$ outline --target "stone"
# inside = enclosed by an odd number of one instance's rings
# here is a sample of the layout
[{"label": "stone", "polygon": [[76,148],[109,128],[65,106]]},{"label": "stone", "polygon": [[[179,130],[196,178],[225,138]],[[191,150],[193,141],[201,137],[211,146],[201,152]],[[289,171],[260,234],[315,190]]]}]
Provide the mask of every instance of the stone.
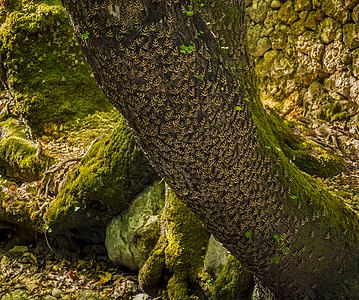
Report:
[{"label": "stone", "polygon": [[303,100],[303,105],[308,115],[316,119],[320,118],[325,110],[332,102],[324,85],[317,81],[313,81],[310,85],[307,91],[304,95]]},{"label": "stone", "polygon": [[322,11],[324,10],[319,9],[315,11],[315,17],[316,17],[318,21],[322,21],[324,19],[325,15],[326,14]]},{"label": "stone", "polygon": [[245,0],[245,7],[250,7],[248,6],[252,5],[253,0]]},{"label": "stone", "polygon": [[356,25],[359,25],[359,3],[353,10],[352,14],[352,18]]},{"label": "stone", "polygon": [[146,300],[150,299],[149,295],[145,294],[138,294],[131,299],[133,300]]},{"label": "stone", "polygon": [[281,6],[281,2],[278,0],[273,0],[271,3],[271,8],[274,9],[279,9]]},{"label": "stone", "polygon": [[333,74],[336,71],[340,71],[344,69],[345,69],[345,65],[341,62],[341,57],[346,48],[345,48],[344,44],[338,41],[334,41],[336,42],[330,44],[326,47],[325,52],[323,58],[323,68],[325,72]]},{"label": "stone", "polygon": [[324,1],[325,0],[313,0],[313,6],[318,7],[316,8],[320,8],[322,5]]},{"label": "stone", "polygon": [[294,10],[297,11],[301,11],[308,10],[308,11],[312,9],[312,4],[311,0],[295,0],[294,5]]},{"label": "stone", "polygon": [[28,295],[27,294],[24,290],[19,289],[7,294],[6,294],[2,296],[1,300],[24,300],[28,299]]},{"label": "stone", "polygon": [[11,263],[10,257],[9,259],[6,255],[4,255],[1,260],[0,263],[0,265],[10,265]]},{"label": "stone", "polygon": [[354,50],[353,49],[352,56],[352,68],[354,76],[357,76],[355,77],[359,78],[359,48],[358,48]]},{"label": "stone", "polygon": [[322,70],[322,66],[320,61],[311,57],[300,52],[298,52],[297,56],[297,60],[298,66],[297,71],[295,75],[295,77],[301,84],[306,86],[310,84],[311,84],[311,82],[320,78],[320,74]]},{"label": "stone", "polygon": [[264,21],[266,17],[267,11],[268,10],[266,2],[262,0],[253,0],[252,4],[251,6],[247,8],[247,13],[251,20],[252,20],[256,23],[260,23]]},{"label": "stone", "polygon": [[321,61],[325,48],[323,44],[321,42],[317,34],[316,33],[307,31],[302,34],[302,35],[298,37],[296,45],[296,50],[308,55],[312,58],[318,61]]},{"label": "stone", "polygon": [[209,242],[204,264],[205,266],[205,270],[210,274],[216,278],[218,278],[224,267],[227,261],[229,254],[228,250],[222,246],[219,242],[215,240],[215,238],[211,235]]},{"label": "stone", "polygon": [[263,57],[257,59],[259,60],[255,62],[255,73],[260,77],[271,77],[272,75],[273,69],[272,65],[276,56],[278,55],[278,51],[276,50],[270,50],[265,53]]},{"label": "stone", "polygon": [[55,287],[52,291],[52,293],[51,293],[53,297],[57,298],[57,299],[61,298],[62,294],[62,291],[60,289],[56,288]]},{"label": "stone", "polygon": [[57,298],[49,295],[48,294],[45,298],[45,300],[57,300]]},{"label": "stone", "polygon": [[108,225],[106,229],[106,238],[105,243],[110,260],[126,267],[132,270],[139,270],[147,259],[152,249],[155,245],[160,235],[160,217],[164,204],[164,185],[157,182],[143,192],[132,202],[127,210],[114,218]]},{"label": "stone", "polygon": [[339,22],[339,21],[336,20],[332,18],[325,18],[320,24],[319,29],[321,38],[323,42],[328,44],[329,43],[333,42],[337,35],[338,35],[338,31],[341,26]]},{"label": "stone", "polygon": [[356,80],[351,86],[350,88],[349,97],[350,100],[358,104],[359,104],[359,80]]},{"label": "stone", "polygon": [[284,49],[286,45],[289,32],[289,27],[284,25],[278,25],[274,30],[269,36],[270,41],[273,49]]},{"label": "stone", "polygon": [[291,27],[292,33],[295,35],[300,35],[304,33],[305,31],[305,20],[301,19],[297,21],[292,24]]},{"label": "stone", "polygon": [[345,24],[343,27],[343,40],[344,44],[348,46],[350,49],[354,49],[358,47],[359,47],[359,25],[354,24],[352,23],[348,23],[350,24]]},{"label": "stone", "polygon": [[[276,10],[268,10],[267,14],[267,18],[264,21],[264,27],[266,28],[266,32],[267,31],[271,29],[273,32],[273,30],[278,23],[279,22],[278,17],[278,11]],[[270,31],[269,34],[271,33]]]},{"label": "stone", "polygon": [[248,28],[247,35],[247,43],[249,52],[252,56],[256,57],[263,56],[265,52],[269,50],[271,47],[271,43],[268,37],[261,37],[261,35],[264,29],[262,25],[257,24],[254,26],[250,26],[252,27]]},{"label": "stone", "polygon": [[344,1],[342,0],[327,0],[323,2],[322,9],[325,13],[327,16],[335,18],[343,24],[344,24],[349,20],[350,16],[350,14],[349,10],[345,9],[344,6]]},{"label": "stone", "polygon": [[11,253],[23,253],[28,252],[28,247],[26,246],[15,246],[10,250],[8,251]]},{"label": "stone", "polygon": [[278,15],[279,19],[284,22],[290,25],[295,22],[298,18],[298,14],[294,11],[293,1],[289,0],[283,4],[279,10]]},{"label": "stone", "polygon": [[312,30],[316,30],[317,26],[319,22],[316,17],[316,13],[315,11],[311,11],[307,17],[305,23],[305,27],[310,29]]},{"label": "stone", "polygon": [[102,296],[95,292],[89,290],[81,292],[77,297],[76,300],[105,300],[106,298]]},{"label": "stone", "polygon": [[346,71],[336,71],[336,72],[329,77],[329,78],[325,79],[324,83],[325,87],[329,90],[332,90],[340,94],[349,99],[351,95],[350,90],[354,83],[355,84],[357,80],[352,76],[350,72]]}]

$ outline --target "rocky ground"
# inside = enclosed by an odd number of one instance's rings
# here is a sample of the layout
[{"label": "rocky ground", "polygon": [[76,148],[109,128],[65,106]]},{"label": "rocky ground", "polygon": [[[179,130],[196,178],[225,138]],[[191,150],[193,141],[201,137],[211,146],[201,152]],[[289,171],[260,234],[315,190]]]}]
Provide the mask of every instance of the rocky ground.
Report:
[{"label": "rocky ground", "polygon": [[148,297],[140,292],[138,288],[137,275],[115,266],[108,260],[106,256],[91,255],[91,247],[86,248],[82,255],[62,256],[56,249],[52,249],[44,236],[41,236],[36,244],[25,246],[16,246],[8,251],[4,251],[0,245],[0,292],[1,300],[29,299],[44,299],[48,300],[63,299],[149,299]]}]

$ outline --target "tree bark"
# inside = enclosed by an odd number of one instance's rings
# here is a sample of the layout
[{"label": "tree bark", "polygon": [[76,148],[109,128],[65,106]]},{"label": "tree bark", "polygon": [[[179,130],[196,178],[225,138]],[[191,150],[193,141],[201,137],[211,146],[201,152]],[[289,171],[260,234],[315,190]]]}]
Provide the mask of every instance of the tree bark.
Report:
[{"label": "tree bark", "polygon": [[[103,92],[123,115],[136,138],[157,171],[210,232],[242,263],[281,299],[359,299],[358,240],[358,216],[343,203],[287,161],[277,144],[267,122],[265,113],[256,94],[255,84],[247,59],[243,39],[245,33],[243,4],[238,1],[202,1],[205,16],[222,18],[213,32],[209,29],[191,1],[177,0],[106,0],[98,2],[94,0],[63,0],[85,55]],[[221,36],[216,38],[216,32],[226,32]]]}]

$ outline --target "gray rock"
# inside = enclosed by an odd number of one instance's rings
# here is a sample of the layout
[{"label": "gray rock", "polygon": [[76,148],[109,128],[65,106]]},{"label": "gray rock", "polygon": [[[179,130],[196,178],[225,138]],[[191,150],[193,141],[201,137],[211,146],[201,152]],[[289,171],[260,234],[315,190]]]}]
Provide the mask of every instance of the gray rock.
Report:
[{"label": "gray rock", "polygon": [[263,0],[253,0],[252,5],[247,9],[247,13],[251,20],[252,20],[256,23],[258,23],[263,22],[266,17],[267,12],[268,8],[266,2]]},{"label": "gray rock", "polygon": [[334,41],[336,42],[330,44],[326,47],[325,52],[323,58],[323,67],[325,72],[333,74],[336,71],[341,71],[345,69],[345,64],[342,63],[341,59],[342,53],[346,51],[344,44],[338,41]]},{"label": "gray rock", "polygon": [[268,37],[262,37],[263,30],[264,30],[263,26],[257,24],[254,26],[250,26],[252,27],[248,28],[247,35],[247,43],[249,52],[252,56],[256,57],[263,56],[263,54],[271,48],[271,43]]},{"label": "gray rock", "polygon": [[266,29],[265,31],[269,32],[269,34],[273,31],[275,27],[278,23],[279,22],[278,17],[278,11],[276,10],[268,10],[267,14],[267,18],[264,21],[264,26]]},{"label": "gray rock", "polygon": [[126,267],[132,270],[139,270],[147,259],[152,249],[155,245],[160,234],[160,217],[164,204],[164,185],[157,182],[152,186],[148,188],[133,201],[127,210],[116,217],[108,224],[106,231],[106,238],[105,242],[110,260]]},{"label": "gray rock", "polygon": [[211,235],[208,246],[208,248],[205,259],[205,270],[210,274],[216,278],[218,278],[224,267],[227,261],[229,254],[228,250],[223,247],[219,242],[215,240],[215,238]]},{"label": "gray rock", "polygon": [[335,38],[338,34],[338,29],[341,27],[340,22],[332,18],[325,18],[320,24],[319,29],[321,38],[324,43],[329,43],[333,42]]},{"label": "gray rock", "polygon": [[271,8],[274,9],[279,9],[281,6],[281,2],[278,0],[273,0],[271,3]]},{"label": "gray rock", "polygon": [[354,77],[355,75],[358,79],[359,77],[359,48],[358,48],[354,50],[353,49],[352,56],[352,66]]},{"label": "gray rock", "polygon": [[106,298],[102,296],[95,292],[88,290],[80,293],[76,299],[77,300],[105,300]]},{"label": "gray rock", "polygon": [[312,4],[311,0],[295,0],[294,6],[294,10],[297,11],[311,10],[312,6]]},{"label": "gray rock", "polygon": [[297,40],[296,49],[301,52],[308,55],[312,58],[318,61],[320,61],[324,53],[325,48],[323,44],[321,42],[317,34],[316,33],[307,31],[302,34],[304,35],[299,36]]},{"label": "gray rock", "polygon": [[343,40],[344,44],[348,46],[351,50],[352,49],[359,47],[359,25],[356,25],[352,23],[348,23],[350,24],[345,24],[343,27]]},{"label": "gray rock", "polygon": [[327,90],[320,82],[314,81],[310,85],[307,91],[304,95],[303,100],[303,105],[307,112],[307,115],[312,117],[316,119],[320,119],[322,114],[325,110],[333,101],[328,94]]},{"label": "gray rock", "polygon": [[359,104],[359,80],[358,80],[354,82],[350,88],[349,97],[350,100],[358,104]]},{"label": "gray rock", "polygon": [[145,294],[138,294],[131,299],[133,300],[146,300],[150,299],[149,295]]},{"label": "gray rock", "polygon": [[298,18],[298,14],[294,11],[293,1],[289,0],[283,4],[279,10],[278,15],[279,19],[284,22],[290,25],[291,24],[295,22]]},{"label": "gray rock", "polygon": [[350,91],[351,87],[355,84],[357,80],[352,76],[350,72],[346,71],[337,71],[324,81],[324,84],[326,88],[334,91],[342,95],[347,98],[351,98],[350,96],[351,92]]},{"label": "gray rock", "polygon": [[52,296],[56,298],[57,299],[61,298],[63,292],[59,289],[58,288],[54,288],[52,291]]},{"label": "gray rock", "polygon": [[323,3],[322,8],[326,15],[334,18],[341,22],[343,24],[344,24],[348,21],[350,17],[350,13],[349,10],[345,9],[344,2],[343,0],[325,0],[327,1],[323,1]]}]

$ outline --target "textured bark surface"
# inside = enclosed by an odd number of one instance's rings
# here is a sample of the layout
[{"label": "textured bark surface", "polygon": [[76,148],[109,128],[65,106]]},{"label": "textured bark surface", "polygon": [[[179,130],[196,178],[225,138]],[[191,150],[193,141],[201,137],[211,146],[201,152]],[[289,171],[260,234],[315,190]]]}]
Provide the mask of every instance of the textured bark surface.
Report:
[{"label": "textured bark surface", "polygon": [[[123,114],[136,138],[157,171],[213,235],[238,259],[281,299],[355,299],[359,297],[358,268],[358,216],[338,199],[325,191],[311,179],[300,172],[287,161],[275,142],[258,99],[240,38],[244,33],[243,17],[233,21],[239,36],[230,28],[218,27],[218,32],[226,31],[219,43],[191,2],[178,0],[156,1],[145,0],[125,1],[63,0],[83,49],[97,81],[107,97]],[[244,10],[238,1],[203,1],[203,7],[210,18],[219,18],[221,10],[225,15],[235,11],[234,17]],[[227,46],[219,46],[224,41],[235,47],[231,53],[221,54]]]}]

